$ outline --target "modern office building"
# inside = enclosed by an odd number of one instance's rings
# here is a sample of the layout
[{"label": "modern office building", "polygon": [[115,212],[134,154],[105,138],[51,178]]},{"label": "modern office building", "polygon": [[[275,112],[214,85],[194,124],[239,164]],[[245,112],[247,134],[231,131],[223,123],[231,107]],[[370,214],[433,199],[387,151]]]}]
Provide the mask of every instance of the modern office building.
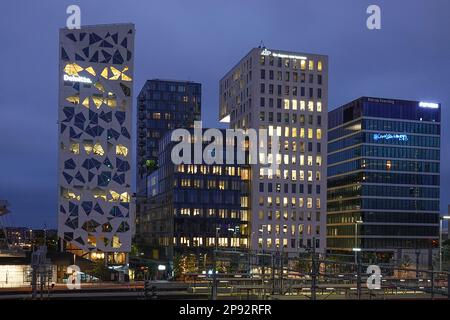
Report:
[{"label": "modern office building", "polygon": [[[146,256],[161,261],[173,261],[175,255],[192,255],[200,259],[207,253],[211,259],[213,249],[239,250],[248,248],[249,220],[248,208],[249,204],[248,193],[249,167],[241,164],[206,164],[204,160],[196,164],[186,163],[174,164],[171,154],[178,142],[171,141],[171,131],[161,138],[158,159],[158,169],[148,176],[148,198],[143,209],[137,231],[140,235],[141,244]],[[203,153],[209,142],[202,140],[201,151]],[[189,130],[189,139],[194,136],[193,130]],[[224,142],[222,154],[226,155],[226,146]],[[194,147],[189,152],[194,160]],[[224,136],[226,131],[220,130]]]},{"label": "modern office building", "polygon": [[80,29],[61,29],[59,35],[59,133],[58,206],[58,233],[67,250],[90,259],[105,259],[108,263],[121,265],[126,264],[127,254],[130,250],[134,223],[134,211],[131,201],[131,153],[132,111],[134,24],[112,24],[110,25],[84,26]]},{"label": "modern office building", "polygon": [[280,147],[275,158],[280,167],[275,171],[265,168],[272,160],[259,155],[259,164],[252,164],[250,196],[251,219],[251,249],[256,250],[281,251],[292,255],[315,245],[318,252],[324,252],[325,244],[326,214],[326,156],[327,152],[326,133],[328,94],[328,56],[314,54],[284,51],[264,48],[254,48],[237,63],[220,81],[220,106],[219,115],[221,122],[228,122],[233,129],[267,129],[271,136],[275,130],[280,139]]},{"label": "modern office building", "polygon": [[146,187],[147,175],[154,171],[157,164],[159,141],[166,133],[174,129],[181,128],[189,129],[194,127],[194,121],[201,120],[201,84],[189,81],[167,80],[154,79],[146,81],[137,98],[138,111],[137,116],[137,166],[136,170],[137,176],[137,194],[143,196],[146,194]]},{"label": "modern office building", "polygon": [[[147,182],[149,174],[157,169],[159,142],[160,138],[173,129],[182,128],[188,129],[194,127],[194,121],[201,120],[201,84],[189,81],[152,79],[146,81],[137,98],[138,113],[137,114],[137,149],[136,172],[136,217],[137,230],[140,230],[141,213],[147,200]],[[142,243],[147,240],[141,238],[141,233],[137,231],[136,238],[137,243]]]},{"label": "modern office building", "polygon": [[378,258],[384,259],[399,258],[407,254],[415,261],[415,255],[418,250],[427,257],[430,249],[437,245],[439,224],[440,148],[440,124],[441,110],[440,105],[435,103],[363,97],[329,112],[328,128],[328,205],[327,228],[327,249],[331,252],[347,253],[354,248],[361,248],[364,253],[378,253]]}]

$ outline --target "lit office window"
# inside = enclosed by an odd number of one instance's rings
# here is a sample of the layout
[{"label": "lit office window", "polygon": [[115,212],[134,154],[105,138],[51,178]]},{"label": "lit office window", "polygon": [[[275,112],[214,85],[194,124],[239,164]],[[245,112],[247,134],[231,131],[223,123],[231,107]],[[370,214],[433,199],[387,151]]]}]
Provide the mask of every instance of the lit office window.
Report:
[{"label": "lit office window", "polygon": [[300,128],[300,138],[305,138],[305,128],[301,127],[303,128]]},{"label": "lit office window", "polygon": [[317,166],[321,166],[322,162],[322,157],[319,155],[317,155],[316,158],[316,164]]},{"label": "lit office window", "polygon": [[310,112],[314,111],[314,102],[312,101],[308,101],[308,111],[312,111]]},{"label": "lit office window", "polygon": [[301,100],[300,103],[300,110],[302,111],[306,110],[305,109],[306,104],[304,100]]},{"label": "lit office window", "polygon": [[319,72],[322,71],[322,61],[319,60],[317,63],[317,69]]},{"label": "lit office window", "polygon": [[293,100],[291,101],[292,103],[292,110],[297,110],[297,100]]},{"label": "lit office window", "polygon": [[314,60],[309,60],[308,63],[309,61],[308,67],[309,65],[309,70],[312,70],[310,71],[314,70]]},{"label": "lit office window", "polygon": [[300,67],[301,65],[301,70],[305,70],[306,68],[306,60],[301,60]]},{"label": "lit office window", "polygon": [[322,103],[321,102],[317,102],[316,105],[317,111],[320,112],[322,111]]},{"label": "lit office window", "polygon": [[316,131],[316,136],[317,140],[320,140],[322,137],[322,132],[320,128],[319,127]]}]

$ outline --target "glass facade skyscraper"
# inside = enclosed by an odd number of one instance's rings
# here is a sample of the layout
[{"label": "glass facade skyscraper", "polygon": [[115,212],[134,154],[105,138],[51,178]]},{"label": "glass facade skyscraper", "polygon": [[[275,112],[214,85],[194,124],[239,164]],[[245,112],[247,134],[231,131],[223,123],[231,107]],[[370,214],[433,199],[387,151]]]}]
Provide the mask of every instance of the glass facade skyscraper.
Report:
[{"label": "glass facade skyscraper", "polygon": [[395,253],[401,250],[415,250],[430,249],[437,245],[439,226],[440,147],[440,124],[441,110],[439,104],[423,102],[363,97],[330,112],[328,126],[328,163],[327,250],[334,252],[350,251],[354,248],[361,248],[365,252]]},{"label": "glass facade skyscraper", "polygon": [[[190,164],[174,164],[171,157],[172,151],[177,142],[171,141],[171,132],[161,138],[158,159],[158,169],[148,176],[148,197],[138,225],[140,237],[140,244],[144,251],[154,259],[172,261],[175,254],[200,258],[207,253],[211,259],[213,248],[240,250],[248,248],[249,226],[249,201],[248,197],[249,189],[250,170],[247,165],[237,164],[206,164],[203,159],[200,163]],[[226,155],[229,150],[224,143],[222,154]],[[203,140],[202,151],[210,143]],[[192,159],[194,156],[194,148],[192,148]],[[225,137],[225,130],[220,131]],[[189,135],[194,136],[193,129]],[[238,147],[234,147],[235,153]]]},{"label": "glass facade skyscraper", "polygon": [[137,229],[136,240],[139,243],[144,243],[148,240],[142,238],[143,236],[140,231],[144,228],[140,224],[142,220],[141,217],[145,214],[147,197],[148,193],[147,186],[147,179],[149,175],[157,169],[159,152],[159,141],[164,135],[174,129],[181,128],[189,129],[194,127],[194,121],[201,120],[201,84],[189,81],[152,79],[146,81],[137,98],[137,148],[136,171],[136,231]]},{"label": "glass facade skyscraper", "polygon": [[194,121],[201,120],[201,84],[188,81],[151,79],[147,80],[137,98],[138,111],[137,141],[137,194],[143,196],[146,194],[146,176],[156,168],[158,155],[158,146],[159,140],[166,133],[177,128],[184,128],[188,129],[194,127]]}]

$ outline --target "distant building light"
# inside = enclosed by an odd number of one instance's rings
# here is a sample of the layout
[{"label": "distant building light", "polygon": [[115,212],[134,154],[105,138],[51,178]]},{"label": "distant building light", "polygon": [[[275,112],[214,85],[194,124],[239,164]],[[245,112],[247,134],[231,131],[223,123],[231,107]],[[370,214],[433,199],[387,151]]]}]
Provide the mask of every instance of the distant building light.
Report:
[{"label": "distant building light", "polygon": [[390,134],[388,133],[384,134],[376,133],[374,134],[373,135],[373,139],[374,141],[383,140],[393,140],[404,141],[408,141],[408,136],[404,134]]},{"label": "distant building light", "polygon": [[426,108],[437,109],[439,108],[439,104],[430,102],[419,102],[419,107]]},{"label": "distant building light", "polygon": [[64,74],[63,79],[65,80],[63,81],[75,82],[88,83],[92,83],[92,80],[86,77],[80,76],[70,75]]},{"label": "distant building light", "polygon": [[166,270],[166,266],[164,265],[158,265],[158,270],[161,271],[165,271]]}]

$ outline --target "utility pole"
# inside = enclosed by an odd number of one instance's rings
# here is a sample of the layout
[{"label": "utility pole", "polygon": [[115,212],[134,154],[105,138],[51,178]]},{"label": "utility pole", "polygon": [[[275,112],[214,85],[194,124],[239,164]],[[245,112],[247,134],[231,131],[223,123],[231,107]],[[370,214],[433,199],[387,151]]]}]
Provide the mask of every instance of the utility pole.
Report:
[{"label": "utility pole", "polygon": [[316,300],[317,280],[318,267],[316,259],[315,243],[316,245],[315,237],[313,237],[312,252],[312,266],[311,293],[311,298],[312,300]]},{"label": "utility pole", "polygon": [[213,275],[212,288],[212,292],[211,297],[212,295],[212,300],[217,300],[217,260],[218,240],[218,233],[220,228],[218,227],[216,227],[215,240],[215,248],[213,252]]},{"label": "utility pole", "polygon": [[361,257],[360,252],[356,251],[357,259],[357,266],[356,264],[357,270],[357,295],[359,301],[361,298],[362,289],[361,286]]},{"label": "utility pole", "polygon": [[274,295],[275,293],[275,254],[273,253],[271,253],[271,258],[272,272],[272,276],[271,274],[272,280],[272,293],[270,294]]}]

